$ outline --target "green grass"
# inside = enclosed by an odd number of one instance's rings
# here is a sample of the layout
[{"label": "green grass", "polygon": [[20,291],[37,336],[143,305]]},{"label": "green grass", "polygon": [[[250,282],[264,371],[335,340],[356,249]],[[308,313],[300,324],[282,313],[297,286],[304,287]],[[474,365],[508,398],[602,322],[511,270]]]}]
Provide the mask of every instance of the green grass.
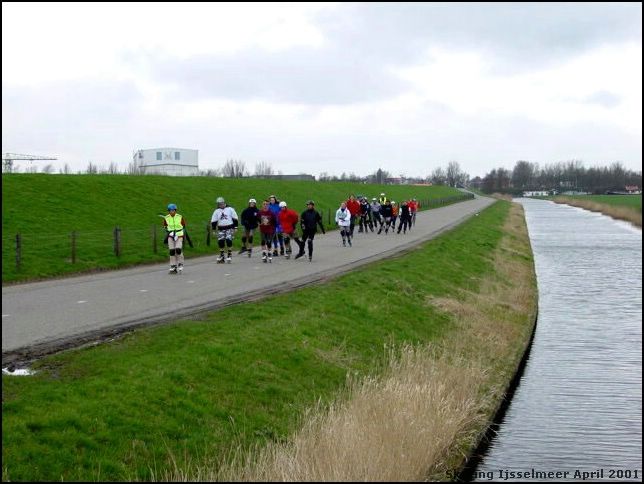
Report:
[{"label": "green grass", "polygon": [[490,252],[498,245],[509,206],[508,202],[498,202],[464,224],[400,258],[383,261],[342,276],[326,284],[229,308],[203,316],[202,320],[181,321],[170,325],[138,331],[111,343],[46,358],[34,367],[41,371],[32,377],[3,377],[3,480],[115,480],[148,479],[172,467],[168,455],[199,464],[208,457],[224,455],[239,444],[245,448],[258,441],[283,440],[296,429],[303,411],[319,400],[329,402],[343,390],[347,373],[375,374],[385,361],[384,345],[437,341],[452,328],[449,317],[426,304],[426,295],[458,297],[462,290],[477,290],[480,278],[491,271]]},{"label": "green grass", "polygon": [[[161,219],[157,214],[165,214],[168,202],[174,202],[186,220],[194,248],[186,248],[187,257],[215,254],[216,239],[206,245],[207,228],[218,196],[223,196],[240,214],[251,197],[260,201],[274,193],[299,212],[305,209],[305,201],[313,198],[327,225],[342,200],[352,193],[376,196],[382,191],[395,200],[414,198],[424,201],[425,208],[451,202],[450,198],[463,195],[458,190],[447,187],[361,185],[346,183],[331,183],[197,177],[139,176],[117,175],[78,175],[2,174],[2,282],[9,282],[39,279],[97,269],[110,269],[136,264],[167,261],[167,252],[162,243]],[[121,256],[114,255],[113,234],[116,225],[121,228]],[[71,234],[76,231],[76,262],[71,262]],[[16,262],[16,236],[19,232],[21,236],[20,268]],[[157,254],[154,253],[153,230],[157,233]],[[240,235],[235,240],[235,247],[239,247]]]},{"label": "green grass", "polygon": [[577,200],[588,200],[604,204],[627,207],[642,212],[642,195],[582,195],[568,196],[565,197]]}]

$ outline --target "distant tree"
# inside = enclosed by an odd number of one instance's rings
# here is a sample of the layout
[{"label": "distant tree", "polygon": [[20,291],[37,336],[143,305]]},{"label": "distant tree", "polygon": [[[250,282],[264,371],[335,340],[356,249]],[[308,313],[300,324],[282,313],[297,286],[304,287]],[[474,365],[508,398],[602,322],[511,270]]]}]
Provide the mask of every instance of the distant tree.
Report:
[{"label": "distant tree", "polygon": [[128,164],[128,167],[126,171],[128,175],[139,175],[143,174],[143,171],[141,167],[137,163],[133,161]]},{"label": "distant tree", "polygon": [[455,187],[461,180],[463,176],[459,163],[455,161],[450,161],[447,167],[446,174],[447,184],[452,187]]},{"label": "distant tree", "polygon": [[98,173],[98,169],[97,165],[96,165],[90,161],[86,169],[86,173],[89,174],[96,174]]},{"label": "distant tree", "polygon": [[255,169],[254,176],[260,177],[263,176],[267,176],[274,175],[274,171],[271,164],[267,162],[263,161],[261,162],[260,162],[255,165]]},{"label": "distant tree", "polygon": [[244,162],[239,160],[228,159],[222,168],[222,176],[230,178],[240,178],[249,175]]},{"label": "distant tree", "polygon": [[54,168],[52,164],[47,164],[42,168],[41,172],[45,174],[50,174],[53,172]]},{"label": "distant tree", "polygon": [[493,170],[484,177],[483,182],[482,190],[487,193],[498,192],[503,192],[509,189],[511,178],[511,172],[504,168],[498,168]]},{"label": "distant tree", "polygon": [[108,168],[108,173],[111,174],[118,174],[119,172],[118,166],[115,162],[111,162]]},{"label": "distant tree", "polygon": [[517,161],[512,172],[512,176],[511,178],[513,187],[518,188],[531,188],[533,183],[534,172],[533,165],[527,161]]},{"label": "distant tree", "polygon": [[447,182],[447,177],[444,169],[440,167],[436,167],[432,172],[430,176],[430,178],[431,182],[435,185],[445,185]]}]

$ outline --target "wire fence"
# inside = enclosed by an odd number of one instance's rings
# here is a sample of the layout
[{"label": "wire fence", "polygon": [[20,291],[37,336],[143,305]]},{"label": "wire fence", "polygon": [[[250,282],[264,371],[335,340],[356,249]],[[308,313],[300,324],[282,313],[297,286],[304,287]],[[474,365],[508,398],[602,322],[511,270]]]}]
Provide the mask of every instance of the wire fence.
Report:
[{"label": "wire fence", "polygon": [[[127,264],[163,260],[167,257],[164,243],[165,231],[161,225],[156,224],[143,228],[122,228],[118,226],[92,231],[73,230],[69,232],[24,232],[2,235],[3,280],[21,279],[20,274],[32,276],[69,272],[100,267],[116,267]],[[187,228],[193,246],[188,250],[192,253],[203,254],[211,253],[216,244],[216,237],[208,220]],[[418,200],[420,210],[426,210],[473,198],[472,193],[442,198]],[[334,218],[337,207],[317,207],[328,230],[334,228]]]}]

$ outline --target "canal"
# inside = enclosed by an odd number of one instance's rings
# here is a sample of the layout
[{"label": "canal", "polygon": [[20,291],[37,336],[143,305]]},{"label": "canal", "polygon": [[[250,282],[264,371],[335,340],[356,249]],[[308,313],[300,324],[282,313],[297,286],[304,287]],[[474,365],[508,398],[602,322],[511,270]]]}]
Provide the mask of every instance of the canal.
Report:
[{"label": "canal", "polygon": [[524,207],[535,263],[539,294],[539,313],[533,344],[519,384],[493,438],[471,476],[475,481],[574,481],[642,481],[642,231],[629,224],[577,208],[536,199],[517,199]]}]

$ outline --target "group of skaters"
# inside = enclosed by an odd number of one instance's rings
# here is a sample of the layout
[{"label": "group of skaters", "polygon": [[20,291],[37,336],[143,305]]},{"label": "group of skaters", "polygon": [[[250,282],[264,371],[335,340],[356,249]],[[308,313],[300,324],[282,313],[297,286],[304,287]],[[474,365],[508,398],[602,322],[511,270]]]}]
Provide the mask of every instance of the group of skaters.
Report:
[{"label": "group of skaters", "polygon": [[[313,250],[313,241],[319,227],[324,235],[325,230],[320,213],[316,210],[314,200],[308,200],[304,211],[299,214],[288,206],[284,200],[280,201],[274,194],[263,201],[260,209],[255,198],[249,199],[247,208],[243,209],[240,219],[234,208],[228,205],[223,197],[218,197],[216,201],[217,207],[211,216],[211,227],[216,233],[220,253],[216,263],[231,263],[233,238],[240,225],[242,230],[240,255],[246,253],[248,257],[252,257],[254,237],[257,231],[261,241],[261,258],[264,263],[271,263],[273,257],[280,255],[289,260],[293,254],[292,241],[296,244],[298,250],[294,258],[303,257],[308,248],[308,259],[312,262]],[[379,198],[372,198],[370,203],[366,197],[351,195],[348,200],[342,202],[335,215],[335,222],[339,226],[343,245],[351,246],[355,225],[359,226],[359,232],[375,232],[388,234],[390,229],[394,232],[399,219],[398,233],[406,233],[415,223],[415,216],[419,206],[415,198],[398,204],[381,193]],[[182,273],[184,260],[183,249],[183,239],[190,241],[186,229],[185,217],[177,213],[177,204],[171,203],[167,206],[168,214],[164,218],[163,225],[166,231],[166,240],[170,256],[170,274]],[[300,225],[302,237],[298,237],[296,227]]]},{"label": "group of skaters", "polygon": [[383,230],[388,235],[390,228],[394,232],[396,228],[396,222],[399,222],[397,233],[403,232],[405,234],[415,224],[416,214],[419,208],[419,202],[414,198],[403,202],[399,205],[386,197],[382,192],[379,198],[373,197],[370,203],[367,197],[351,195],[347,202],[342,202],[340,208],[336,211],[335,222],[339,226],[343,244],[351,246],[356,222],[359,227],[358,233],[375,232],[377,229],[377,234],[381,234]]}]

